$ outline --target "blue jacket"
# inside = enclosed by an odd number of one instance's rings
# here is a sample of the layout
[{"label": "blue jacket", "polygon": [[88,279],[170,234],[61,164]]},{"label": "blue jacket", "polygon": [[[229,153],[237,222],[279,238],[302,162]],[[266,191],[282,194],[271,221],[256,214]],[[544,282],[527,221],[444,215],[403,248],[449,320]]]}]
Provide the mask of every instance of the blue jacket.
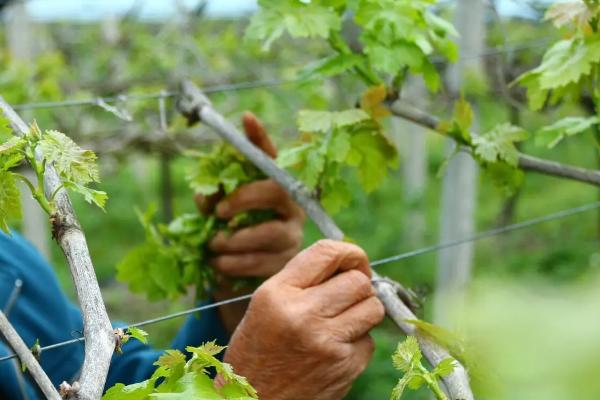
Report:
[{"label": "blue jacket", "polygon": [[[31,245],[15,233],[10,237],[0,232],[0,309],[4,310],[9,305],[8,318],[29,347],[39,338],[40,344],[44,346],[72,339],[75,332],[82,332],[83,327],[80,310],[70,302],[62,291],[51,267]],[[130,341],[123,348],[123,355],[114,355],[109,372],[106,389],[118,382],[128,384],[147,379],[155,369],[153,363],[163,352],[135,341]],[[171,348],[184,350],[187,345],[197,346],[206,341],[216,339],[219,344],[226,344],[228,338],[218,316],[216,309],[211,309],[202,312],[201,318],[194,316],[189,317],[174,340]],[[82,342],[43,352],[41,356],[41,364],[54,384],[58,386],[63,380],[70,382],[77,377],[84,358]],[[21,374],[19,363],[12,360],[0,362],[0,398],[20,400],[26,398],[30,400],[42,398],[37,392],[36,386],[26,374]],[[22,281],[22,287],[12,307],[8,304],[18,279]],[[13,353],[4,342],[0,342],[0,357]]]}]

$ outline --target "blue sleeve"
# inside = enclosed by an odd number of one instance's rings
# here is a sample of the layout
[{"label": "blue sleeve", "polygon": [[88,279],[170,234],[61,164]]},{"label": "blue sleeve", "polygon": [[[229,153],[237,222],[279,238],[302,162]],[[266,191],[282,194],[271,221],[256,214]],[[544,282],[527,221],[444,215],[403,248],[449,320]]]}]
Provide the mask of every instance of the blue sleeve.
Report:
[{"label": "blue sleeve", "polygon": [[[38,338],[42,347],[81,336],[83,327],[81,312],[65,296],[51,267],[32,246],[16,234],[11,237],[0,232],[0,309],[5,309],[14,290],[16,281],[22,282],[21,289],[8,317],[27,345],[31,346]],[[114,356],[108,376],[107,388],[118,382],[127,384],[147,379],[155,368],[152,364],[163,352],[135,341],[131,341],[124,346],[124,354]],[[175,339],[172,347],[183,351],[187,345],[197,346],[203,342],[216,339],[220,344],[227,344],[228,338],[215,308],[203,311],[200,317],[194,316],[189,317]],[[77,379],[84,356],[83,342],[42,352],[40,363],[56,387],[63,381],[70,382]],[[36,394],[36,386],[28,378],[23,383],[18,377],[20,373],[13,362],[0,362],[0,398],[20,400],[26,397],[30,399],[42,398]],[[13,352],[0,342],[0,357]]]}]

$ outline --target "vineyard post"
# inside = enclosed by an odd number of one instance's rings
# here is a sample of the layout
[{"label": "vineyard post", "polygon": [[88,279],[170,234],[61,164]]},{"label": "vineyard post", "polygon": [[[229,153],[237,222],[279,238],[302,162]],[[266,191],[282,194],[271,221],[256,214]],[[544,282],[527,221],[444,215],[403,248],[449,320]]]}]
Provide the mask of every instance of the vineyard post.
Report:
[{"label": "vineyard post", "polygon": [[[445,242],[454,238],[470,236],[474,231],[479,167],[471,155],[460,151],[448,161],[443,180],[442,189],[440,228],[439,241]],[[455,25],[460,35],[458,46],[461,52],[461,56],[456,64],[449,65],[448,83],[452,98],[458,98],[465,79],[471,73],[482,77],[483,68],[477,55],[482,53],[484,47],[485,27],[484,0],[458,0],[455,12]],[[448,299],[451,297],[456,299],[459,309],[463,309],[461,297],[470,278],[473,259],[473,243],[467,243],[451,249],[446,249],[438,252],[437,273],[433,312],[436,323],[448,327],[456,328],[457,321],[451,320]],[[448,138],[447,143],[448,155],[455,151],[456,144]],[[473,122],[477,124],[477,116]]]},{"label": "vineyard post", "polygon": [[[35,43],[34,38],[35,26],[28,15],[26,3],[22,2],[13,2],[9,7],[6,20],[6,34],[11,54],[15,62],[30,64],[34,62]],[[43,222],[46,220],[46,215],[35,200],[23,189],[21,198],[23,213],[23,221],[22,230],[23,234],[36,248],[41,254],[47,258],[50,254],[49,242],[50,232],[47,225]],[[28,166],[24,168],[23,174],[29,179],[34,181],[35,175]]]},{"label": "vineyard post", "polygon": [[[228,142],[261,170],[264,174],[273,179],[285,189],[305,211],[310,218],[319,228],[325,237],[336,240],[344,240],[344,234],[304,185],[279,167],[272,160],[256,147],[232,124],[214,110],[210,101],[193,83],[187,81],[182,83],[182,96],[178,102],[178,107],[181,113],[187,118],[190,125],[197,122],[202,122],[211,128],[223,139]],[[398,293],[403,289],[401,285],[379,275],[373,271],[373,283],[378,297],[384,305],[387,315],[408,335],[413,335],[417,337],[423,353],[430,363],[435,366],[445,359],[452,357],[448,351],[426,336],[421,334],[409,321],[418,319],[400,298]],[[442,378],[446,390],[453,400],[470,400],[474,399],[470,386],[467,371],[459,362],[455,360],[455,368],[451,374]]]},{"label": "vineyard post", "polygon": [[[69,397],[80,400],[97,400],[101,398],[106,380],[110,364],[115,348],[115,336],[102,297],[84,234],[65,189],[61,188],[61,179],[52,165],[46,165],[44,176],[44,189],[47,197],[51,198],[55,192],[56,213],[51,217],[54,237],[61,247],[67,260],[74,282],[83,317],[85,345],[85,355],[76,393],[72,393]],[[26,124],[0,96],[0,109],[9,120],[16,135],[21,136],[25,135],[29,130]],[[41,154],[38,150],[36,158],[41,159]]]}]

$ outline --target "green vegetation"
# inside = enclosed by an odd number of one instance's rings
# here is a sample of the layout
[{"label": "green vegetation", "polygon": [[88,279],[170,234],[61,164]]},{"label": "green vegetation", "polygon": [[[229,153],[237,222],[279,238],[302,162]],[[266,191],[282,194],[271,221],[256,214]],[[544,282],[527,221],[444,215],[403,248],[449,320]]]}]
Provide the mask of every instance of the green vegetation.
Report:
[{"label": "green vegetation", "polygon": [[[557,29],[522,20],[507,21],[502,34],[497,23],[490,27],[489,46],[500,47],[546,37],[561,38],[542,56],[544,48],[535,47],[513,53],[508,67],[519,72],[513,91],[526,86],[530,110],[503,101],[492,81],[495,71],[465,86],[465,99],[453,104],[446,100],[440,71],[458,56],[454,28],[432,12],[431,1],[260,1],[263,10],[252,18],[245,42],[240,42],[248,21],[210,21],[191,16],[182,26],[123,21],[119,41],[113,46],[93,46],[103,40],[99,26],[56,24],[43,27],[58,49],[38,57],[29,65],[11,60],[8,52],[0,51],[0,61],[11,67],[0,72],[0,93],[12,104],[106,95],[155,93],[186,75],[207,86],[223,83],[277,79],[298,81],[273,87],[210,94],[215,106],[235,122],[247,108],[259,115],[284,149],[276,161],[293,172],[317,194],[348,236],[365,249],[373,261],[437,241],[441,182],[436,178],[446,162],[445,137],[427,135],[427,187],[417,199],[405,195],[406,178],[396,169],[403,164],[400,136],[391,125],[385,102],[395,95],[411,73],[421,77],[431,92],[438,92],[431,107],[436,115],[452,115],[439,130],[471,149],[483,168],[476,220],[478,231],[497,226],[500,221],[518,221],[598,200],[598,188],[534,174],[525,175],[516,169],[517,151],[591,169],[598,169],[599,40],[597,2],[590,1],[576,12],[558,5],[548,16]],[[74,199],[108,303],[111,318],[133,321],[188,307],[196,296],[181,300],[193,283],[202,291],[213,279],[210,268],[193,268],[208,257],[201,247],[224,223],[196,213],[192,191],[208,195],[232,189],[261,175],[224,147],[211,145],[205,128],[194,131],[206,141],[184,156],[157,146],[108,146],[128,134],[152,137],[160,133],[173,141],[189,132],[171,110],[167,113],[168,132],[160,132],[157,100],[122,101],[114,105],[132,114],[133,124],[100,107],[83,108],[75,119],[70,109],[37,110],[32,113],[42,126],[53,126],[99,152],[103,193],[86,186],[99,180],[94,154],[80,149],[67,137],[55,131],[38,132],[39,148],[68,182],[65,186],[84,195]],[[478,388],[489,398],[533,399],[596,398],[599,392],[592,377],[599,371],[594,310],[599,303],[593,289],[600,266],[598,215],[586,215],[540,225],[533,229],[477,242],[475,258],[475,284],[467,312],[466,338],[477,361],[475,369],[499,371]],[[398,346],[398,329],[385,323],[373,333],[378,346],[372,363],[355,385],[348,399],[379,398],[426,399],[429,395],[424,387],[402,394],[403,384],[414,390],[425,384],[442,398],[435,379],[449,372],[421,365],[418,349],[410,339]],[[241,378],[230,374],[231,391],[218,391],[202,371],[210,366],[230,371],[213,357],[223,348],[209,344],[195,350],[186,364],[182,353],[168,352],[158,363],[155,377],[132,387],[115,386],[106,396],[114,400],[125,391],[147,395],[173,389],[188,397],[190,387],[224,398],[255,395]],[[19,226],[17,175],[9,170],[37,144],[11,139],[0,119],[0,227]],[[426,298],[421,319],[431,317],[430,296],[435,279],[436,254],[429,254],[381,267],[380,272],[413,287]],[[161,157],[171,159],[172,197],[176,219],[170,223],[151,206],[162,201]],[[362,29],[359,52],[339,34],[346,5],[354,12],[356,24]],[[149,327],[151,344],[167,347],[180,321]],[[65,288],[72,293],[71,280],[58,247],[54,246],[52,258]],[[118,264],[118,279],[155,300],[180,298],[179,303],[147,303],[143,297],[129,294],[115,279]],[[468,100],[478,103],[480,135],[472,136],[472,112]],[[85,201],[104,206],[105,192],[112,196],[105,213],[88,208]],[[425,220],[425,233],[415,238],[414,215]],[[309,222],[304,241],[309,245],[320,236]],[[396,350],[395,365],[402,372],[400,384],[389,356]],[[392,28],[395,20],[406,21],[403,32]],[[505,212],[511,195],[514,202],[514,212]],[[539,353],[529,348],[531,343],[541,343]],[[69,42],[64,37],[76,34],[81,40]],[[179,273],[166,276],[166,265]],[[431,61],[434,55],[445,57],[441,63]],[[136,215],[135,209],[149,209],[144,215]],[[168,110],[174,109],[171,99],[166,100]],[[34,196],[42,191],[32,183]],[[90,57],[89,46],[98,49]]]}]

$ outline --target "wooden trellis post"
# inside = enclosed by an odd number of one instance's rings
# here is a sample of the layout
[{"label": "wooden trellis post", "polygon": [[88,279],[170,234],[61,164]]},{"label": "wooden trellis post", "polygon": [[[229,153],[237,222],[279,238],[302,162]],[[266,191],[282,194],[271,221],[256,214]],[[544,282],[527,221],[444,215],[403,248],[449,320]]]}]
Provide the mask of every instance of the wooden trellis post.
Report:
[{"label": "wooden trellis post", "polygon": [[[6,33],[11,54],[15,61],[22,62],[30,62],[33,60],[35,51],[33,37],[32,23],[27,12],[26,5],[23,1],[19,1],[11,4],[7,11]],[[22,196],[22,208],[23,212],[22,233],[38,250],[47,259],[50,255],[49,243],[50,233],[47,222],[47,217],[36,201],[31,196],[28,190],[21,190]],[[37,179],[28,165],[22,173],[33,182]],[[22,189],[26,189],[23,185]]]},{"label": "wooden trellis post", "polygon": [[[454,156],[447,166],[443,182],[443,190],[441,204],[440,243],[472,235],[474,231],[478,173],[478,166],[469,153],[461,152]],[[460,94],[460,90],[467,74],[478,74],[482,76],[483,69],[478,55],[483,53],[485,33],[484,0],[458,0],[455,18],[460,37],[459,44],[461,57],[458,63],[450,68],[449,77],[450,89],[456,99]],[[449,316],[448,299],[453,298],[460,304],[460,297],[471,276],[473,252],[473,244],[469,243],[439,252],[434,317],[435,321],[441,325],[450,326],[455,325]],[[448,152],[454,152],[456,144],[448,138]]]}]

